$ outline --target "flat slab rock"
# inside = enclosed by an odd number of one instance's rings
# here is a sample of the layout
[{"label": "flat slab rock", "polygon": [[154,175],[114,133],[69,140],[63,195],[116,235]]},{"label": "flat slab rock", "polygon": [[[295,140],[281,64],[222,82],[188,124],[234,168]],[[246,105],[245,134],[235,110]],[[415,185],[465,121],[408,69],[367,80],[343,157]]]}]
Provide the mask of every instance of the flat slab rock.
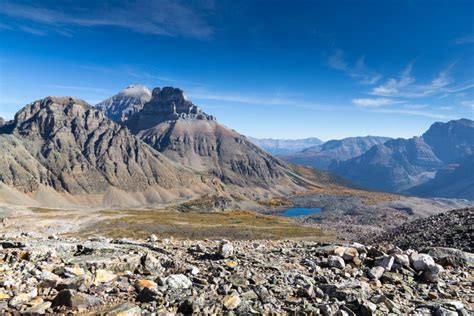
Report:
[{"label": "flat slab rock", "polygon": [[111,240],[104,238],[91,239],[34,237],[9,235],[9,239],[0,237],[0,242],[8,247],[0,250],[0,310],[5,313],[142,315],[151,313],[216,314],[234,313],[239,314],[297,313],[302,312],[327,315],[368,315],[401,314],[466,315],[473,312],[473,274],[469,259],[472,254],[457,250],[442,248],[429,248],[424,254],[383,244],[373,246],[358,244],[322,244],[304,241],[272,241],[182,240],[151,238],[144,240]]}]

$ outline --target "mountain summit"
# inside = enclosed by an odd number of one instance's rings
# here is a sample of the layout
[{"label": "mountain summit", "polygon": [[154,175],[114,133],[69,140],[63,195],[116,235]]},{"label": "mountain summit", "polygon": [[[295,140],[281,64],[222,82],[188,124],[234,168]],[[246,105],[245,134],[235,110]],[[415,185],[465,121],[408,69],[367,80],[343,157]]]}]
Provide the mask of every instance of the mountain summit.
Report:
[{"label": "mountain summit", "polygon": [[180,119],[189,119],[214,121],[215,119],[212,115],[208,115],[202,111],[202,109],[187,100],[182,90],[178,88],[168,87],[161,88],[157,87],[153,91],[151,98],[148,103],[135,113],[129,117],[128,121],[125,123],[132,131],[136,132],[148,129],[161,123],[167,121],[174,121]]},{"label": "mountain summit", "polygon": [[143,105],[151,99],[151,91],[145,85],[130,85],[115,95],[103,101],[95,106],[98,109],[105,113],[107,117],[117,122],[127,120],[130,115],[132,115],[142,109]]}]

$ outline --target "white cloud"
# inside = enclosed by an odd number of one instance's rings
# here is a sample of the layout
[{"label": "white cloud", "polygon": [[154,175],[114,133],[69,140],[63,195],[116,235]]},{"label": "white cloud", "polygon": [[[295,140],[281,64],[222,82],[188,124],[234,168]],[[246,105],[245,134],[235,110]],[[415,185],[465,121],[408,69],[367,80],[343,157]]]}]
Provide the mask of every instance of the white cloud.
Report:
[{"label": "white cloud", "polygon": [[364,107],[379,107],[396,104],[401,103],[400,101],[392,99],[386,98],[361,98],[359,99],[353,99],[352,102],[353,104]]},{"label": "white cloud", "polygon": [[327,62],[328,66],[334,69],[339,70],[344,72],[352,78],[364,84],[374,84],[382,78],[381,75],[369,69],[368,68],[365,63],[365,57],[363,56],[359,58],[353,66],[349,65],[344,59],[344,54],[342,50],[338,49],[328,58]]},{"label": "white cloud", "polygon": [[380,113],[397,114],[415,116],[425,117],[435,119],[453,119],[456,118],[448,115],[422,111],[417,110],[401,109],[375,109],[371,111],[373,112]]},{"label": "white cloud", "polygon": [[[212,27],[206,23],[202,17],[192,9],[190,3],[164,0],[147,1],[143,0],[123,3],[121,6],[113,1],[101,1],[91,8],[85,9],[73,2],[67,5],[67,12],[62,8],[52,7],[48,9],[42,1],[38,1],[31,4],[22,4],[9,0],[5,0],[0,7],[0,13],[28,22],[30,25],[20,24],[16,26],[22,31],[40,35],[45,32],[52,30],[67,35],[69,31],[64,29],[65,26],[93,27],[100,26],[112,26],[125,28],[141,33],[171,36],[181,36],[197,38],[208,38],[213,32]],[[46,26],[41,31],[38,26]]]},{"label": "white cloud", "polygon": [[462,101],[461,104],[462,106],[470,108],[472,110],[474,110],[474,101],[470,101],[472,100],[468,101]]},{"label": "white cloud", "polygon": [[451,109],[455,108],[451,106],[443,106],[439,108],[442,110],[447,111],[453,110]]},{"label": "white cloud", "polygon": [[450,65],[448,68],[441,72],[427,84],[415,84],[416,80],[412,75],[412,62],[404,69],[398,78],[390,78],[387,82],[372,89],[371,94],[376,96],[391,97],[418,98],[428,96],[436,93],[449,92],[447,88],[453,81],[448,75],[450,68],[454,65]]},{"label": "white cloud", "polygon": [[454,40],[453,43],[457,45],[467,44],[474,43],[474,35],[468,35]]},{"label": "white cloud", "polygon": [[407,104],[403,105],[404,108],[409,109],[421,109],[429,107],[431,105],[425,104]]}]

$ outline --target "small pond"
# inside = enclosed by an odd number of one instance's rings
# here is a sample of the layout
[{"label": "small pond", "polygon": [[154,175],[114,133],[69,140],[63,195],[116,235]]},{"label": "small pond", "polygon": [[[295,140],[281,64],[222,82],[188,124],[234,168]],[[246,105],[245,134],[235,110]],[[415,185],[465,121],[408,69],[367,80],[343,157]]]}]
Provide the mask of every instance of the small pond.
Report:
[{"label": "small pond", "polygon": [[297,207],[293,208],[289,208],[279,213],[279,215],[287,217],[301,216],[305,216],[321,212],[321,208],[302,208]]}]

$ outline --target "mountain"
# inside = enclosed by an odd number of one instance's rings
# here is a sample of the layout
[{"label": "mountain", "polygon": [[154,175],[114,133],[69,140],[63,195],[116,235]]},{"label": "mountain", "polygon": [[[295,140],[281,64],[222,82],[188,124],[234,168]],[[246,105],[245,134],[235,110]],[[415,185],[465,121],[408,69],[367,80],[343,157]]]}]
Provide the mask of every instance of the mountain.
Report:
[{"label": "mountain", "polygon": [[397,192],[404,191],[428,181],[435,177],[437,171],[443,167],[453,163],[458,163],[465,157],[472,154],[474,147],[474,122],[466,119],[462,119],[441,123],[434,123],[422,136],[409,139],[401,139],[391,140],[373,147],[362,155],[343,162],[334,163],[330,166],[329,170],[352,181],[358,185],[373,189]]},{"label": "mountain", "polygon": [[13,120],[0,128],[0,143],[2,147],[2,154],[0,158],[0,181],[3,191],[13,188],[21,193],[50,194],[49,203],[54,205],[54,200],[63,198],[72,203],[79,200],[99,204],[110,202],[122,205],[153,204],[195,194],[207,188],[201,179],[188,170],[172,162],[134,136],[127,128],[116,123],[109,119],[101,112],[81,100],[68,97],[48,97],[29,104],[19,111]]},{"label": "mountain", "polygon": [[454,120],[444,123],[439,122],[432,124],[430,128],[422,136],[425,142],[430,145],[433,151],[440,160],[447,164],[454,162],[458,162],[464,158],[465,156],[474,154],[474,121],[466,119],[460,119],[458,120]]},{"label": "mountain", "polygon": [[150,101],[144,105],[142,109],[130,117],[124,123],[129,129],[145,142],[172,160],[201,173],[211,174],[219,178],[224,184],[237,186],[253,195],[258,194],[259,190],[264,190],[276,193],[287,193],[302,189],[303,185],[308,185],[308,181],[303,178],[287,164],[263,151],[242,135],[218,123],[214,117],[205,113],[198,107],[186,99],[182,90],[170,87],[155,88]]},{"label": "mountain", "polygon": [[95,106],[98,109],[105,113],[107,117],[115,121],[124,121],[131,115],[142,109],[143,105],[150,100],[151,96],[150,90],[146,87],[142,85],[130,85],[121,91],[117,94],[103,101]]},{"label": "mountain", "polygon": [[324,142],[317,138],[291,139],[278,139],[266,138],[262,139],[250,137],[248,138],[251,142],[263,149],[269,153],[275,155],[280,155],[293,153],[298,152],[304,149],[322,144]]},{"label": "mountain", "polygon": [[469,155],[462,160],[459,164],[451,164],[437,171],[435,178],[415,187],[410,188],[406,193],[419,196],[430,197],[439,197],[460,198],[474,200],[474,155]]},{"label": "mountain", "polygon": [[299,152],[287,155],[282,155],[281,158],[292,163],[300,164],[324,170],[327,170],[330,164],[334,162],[347,160],[361,155],[375,145],[381,144],[391,139],[389,137],[367,136],[365,137],[351,137],[338,140],[331,140],[326,142],[321,145],[309,147]]},{"label": "mountain", "polygon": [[4,119],[1,117],[0,118],[0,127],[4,125],[6,123]]}]

